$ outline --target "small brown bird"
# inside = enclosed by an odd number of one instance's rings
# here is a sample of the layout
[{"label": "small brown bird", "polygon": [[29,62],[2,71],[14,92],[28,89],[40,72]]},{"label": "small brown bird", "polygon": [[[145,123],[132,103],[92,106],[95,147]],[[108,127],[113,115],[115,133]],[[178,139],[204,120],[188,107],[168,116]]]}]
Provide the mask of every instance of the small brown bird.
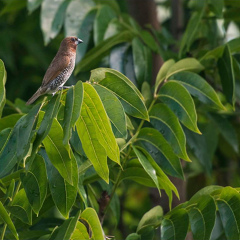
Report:
[{"label": "small brown bird", "polygon": [[52,94],[54,95],[58,90],[62,89],[64,84],[68,80],[72,73],[75,66],[76,52],[77,45],[83,42],[81,39],[71,36],[73,37],[67,37],[62,41],[59,49],[56,55],[52,61],[46,72],[44,76],[43,81],[41,86],[33,96],[27,101],[26,105],[32,104],[38,97],[44,94]]}]

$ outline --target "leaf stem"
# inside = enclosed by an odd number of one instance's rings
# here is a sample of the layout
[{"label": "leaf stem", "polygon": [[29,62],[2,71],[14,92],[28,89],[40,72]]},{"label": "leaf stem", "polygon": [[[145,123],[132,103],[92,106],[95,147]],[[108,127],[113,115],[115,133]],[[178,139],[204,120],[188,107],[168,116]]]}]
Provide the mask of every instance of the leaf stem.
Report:
[{"label": "leaf stem", "polygon": [[4,236],[6,231],[7,225],[5,222],[4,224],[0,238],[0,240],[4,240]]}]

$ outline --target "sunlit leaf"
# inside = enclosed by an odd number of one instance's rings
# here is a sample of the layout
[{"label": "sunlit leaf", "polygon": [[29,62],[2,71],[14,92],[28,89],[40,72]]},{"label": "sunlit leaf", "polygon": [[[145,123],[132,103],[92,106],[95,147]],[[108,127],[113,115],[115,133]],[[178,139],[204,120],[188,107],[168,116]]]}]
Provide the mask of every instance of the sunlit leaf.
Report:
[{"label": "sunlit leaf", "polygon": [[31,13],[40,6],[43,0],[28,0],[28,2],[27,7],[29,12]]},{"label": "sunlit leaf", "polygon": [[71,240],[80,240],[78,239],[90,240],[90,238],[88,234],[87,230],[84,224],[78,221],[75,229],[72,235]]},{"label": "sunlit leaf", "polygon": [[5,104],[6,100],[5,86],[6,80],[6,72],[4,64],[2,60],[0,58],[0,119],[1,117],[3,108]]}]

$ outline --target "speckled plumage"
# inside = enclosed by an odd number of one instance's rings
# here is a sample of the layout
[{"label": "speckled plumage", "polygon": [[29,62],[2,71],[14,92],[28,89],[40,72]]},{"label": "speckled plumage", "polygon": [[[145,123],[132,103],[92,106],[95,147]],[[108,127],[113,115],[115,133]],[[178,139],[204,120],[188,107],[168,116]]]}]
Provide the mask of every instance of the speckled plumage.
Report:
[{"label": "speckled plumage", "polygon": [[82,42],[83,41],[75,37],[67,37],[62,41],[59,49],[56,55],[52,61],[44,76],[43,81],[41,86],[33,96],[28,100],[26,104],[28,105],[32,103],[40,96],[44,94],[52,94],[54,95],[58,90],[62,88],[71,75],[73,71],[75,66],[76,52],[76,48],[78,44]]}]

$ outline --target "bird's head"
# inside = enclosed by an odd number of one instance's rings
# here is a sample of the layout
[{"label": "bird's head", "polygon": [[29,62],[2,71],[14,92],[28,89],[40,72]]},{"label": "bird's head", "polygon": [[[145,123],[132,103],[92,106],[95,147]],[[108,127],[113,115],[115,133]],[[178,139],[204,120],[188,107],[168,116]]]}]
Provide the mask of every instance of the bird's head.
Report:
[{"label": "bird's head", "polygon": [[72,36],[68,37],[67,37],[62,40],[61,44],[61,48],[72,49],[76,50],[77,45],[83,42],[82,40],[76,37]]}]

